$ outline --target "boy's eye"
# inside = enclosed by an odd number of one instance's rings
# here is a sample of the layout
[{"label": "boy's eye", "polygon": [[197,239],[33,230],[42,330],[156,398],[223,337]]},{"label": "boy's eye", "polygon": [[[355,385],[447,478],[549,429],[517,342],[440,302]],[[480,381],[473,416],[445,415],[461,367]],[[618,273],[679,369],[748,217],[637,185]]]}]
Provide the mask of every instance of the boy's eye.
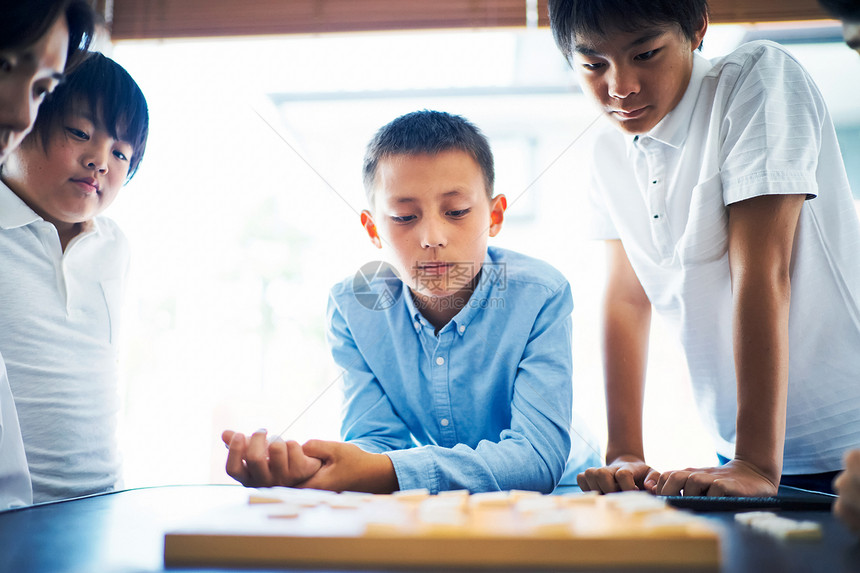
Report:
[{"label": "boy's eye", "polygon": [[123,152],[118,150],[113,150],[113,155],[117,158],[123,161],[128,161],[127,157]]},{"label": "boy's eye", "polygon": [[472,209],[469,208],[465,209],[448,211],[447,214],[449,217],[456,218],[461,218],[468,214],[470,210]]},{"label": "boy's eye", "polygon": [[0,57],[0,71],[5,72],[10,72],[12,69],[13,65],[11,61],[4,57]]},{"label": "boy's eye", "polygon": [[417,218],[413,215],[406,215],[404,216],[392,216],[390,217],[393,222],[398,223],[407,223]]},{"label": "boy's eye", "polygon": [[655,49],[643,53],[636,56],[635,59],[642,61],[650,59],[660,51],[660,49]]},{"label": "boy's eye", "polygon": [[581,65],[586,69],[590,71],[595,71],[601,68],[604,64],[602,63],[590,63],[586,62]]},{"label": "boy's eye", "polygon": [[89,135],[83,131],[73,127],[67,127],[66,130],[73,136],[79,139],[84,140],[89,140]]}]

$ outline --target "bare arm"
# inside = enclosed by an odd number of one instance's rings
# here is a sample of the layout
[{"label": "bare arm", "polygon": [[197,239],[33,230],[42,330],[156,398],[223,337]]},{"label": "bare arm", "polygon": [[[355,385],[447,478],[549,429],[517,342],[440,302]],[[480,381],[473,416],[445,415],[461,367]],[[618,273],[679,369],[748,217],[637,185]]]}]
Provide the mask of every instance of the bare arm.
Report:
[{"label": "bare arm", "polygon": [[620,456],[633,455],[644,461],[642,433],[642,415],[644,395],[644,385],[651,315],[651,305],[630,264],[621,241],[609,241],[607,247],[608,281],[604,300],[603,323],[604,365],[609,436],[606,461],[611,462]]},{"label": "bare arm", "polygon": [[607,468],[591,468],[578,477],[578,483],[585,490],[596,490],[604,492],[648,488],[644,481],[651,470],[644,462],[644,452],[642,434],[642,415],[644,395],[644,385],[651,317],[651,305],[630,263],[620,240],[607,241],[607,280],[603,309],[603,344],[608,426]]},{"label": "bare arm", "polygon": [[791,289],[789,272],[796,227],[805,197],[800,195],[758,197],[732,205],[729,210],[729,261],[731,270],[733,299],[733,341],[738,387],[737,437],[735,458],[753,465],[768,479],[777,486],[781,475],[786,413],[788,378],[788,323]]},{"label": "bare arm", "polygon": [[729,206],[729,262],[731,274],[733,302],[733,343],[737,384],[736,458],[721,468],[690,469],[661,475],[656,492],[666,494],[676,494],[683,490],[685,495],[734,495],[741,496],[772,495],[776,493],[782,468],[785,433],[788,378],[788,323],[791,289],[789,272],[796,228],[805,195],[758,196]]}]

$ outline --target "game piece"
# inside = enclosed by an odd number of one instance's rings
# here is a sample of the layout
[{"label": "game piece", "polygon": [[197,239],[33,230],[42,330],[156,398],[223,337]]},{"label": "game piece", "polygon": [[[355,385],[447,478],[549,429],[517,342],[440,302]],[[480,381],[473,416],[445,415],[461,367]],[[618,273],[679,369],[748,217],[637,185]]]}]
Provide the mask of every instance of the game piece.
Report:
[{"label": "game piece", "polygon": [[772,512],[761,511],[736,514],[735,520],[759,532],[767,534],[780,539],[805,539],[809,540],[820,539],[822,535],[821,525],[815,522],[795,520],[779,516]]}]

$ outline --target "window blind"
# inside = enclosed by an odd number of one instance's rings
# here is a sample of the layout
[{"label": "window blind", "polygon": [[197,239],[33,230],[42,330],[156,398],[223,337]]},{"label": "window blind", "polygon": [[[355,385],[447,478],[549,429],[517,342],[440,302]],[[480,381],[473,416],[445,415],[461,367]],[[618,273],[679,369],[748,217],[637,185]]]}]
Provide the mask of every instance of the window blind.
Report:
[{"label": "window blind", "polygon": [[[454,28],[522,27],[536,19],[539,26],[548,26],[547,0],[97,0],[104,10],[113,40],[280,34],[310,34],[335,32]],[[711,0],[711,14],[713,23],[781,21],[819,19],[827,17],[815,0]]]}]

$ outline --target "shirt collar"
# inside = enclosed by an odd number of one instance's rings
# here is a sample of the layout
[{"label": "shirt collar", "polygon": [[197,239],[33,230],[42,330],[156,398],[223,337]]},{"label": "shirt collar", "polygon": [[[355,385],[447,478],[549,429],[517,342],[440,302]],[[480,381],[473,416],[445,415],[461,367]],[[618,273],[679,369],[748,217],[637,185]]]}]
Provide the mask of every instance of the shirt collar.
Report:
[{"label": "shirt collar", "polygon": [[696,51],[694,55],[692,72],[687,88],[682,98],[675,108],[671,111],[649,132],[643,135],[626,138],[629,156],[631,148],[635,146],[636,142],[645,138],[649,138],[677,149],[681,147],[686,139],[694,110],[703,80],[712,67],[711,62]]},{"label": "shirt collar", "polygon": [[12,229],[25,226],[42,219],[39,215],[32,210],[26,203],[5,184],[5,182],[0,181],[0,228],[5,229]]},{"label": "shirt collar", "polygon": [[[44,219],[34,211],[0,179],[0,228],[7,230],[23,227],[38,221],[44,221]],[[92,233],[97,233],[99,229],[98,221],[94,218],[82,223],[81,231],[76,238]]]},{"label": "shirt collar", "polygon": [[[494,262],[488,249],[475,289],[466,305],[439,332],[444,332],[452,328],[462,337],[466,332],[470,323],[478,313],[487,308],[491,308],[489,304],[491,292],[496,283],[505,278],[497,273],[485,273],[486,266]],[[429,324],[417,308],[412,297],[410,288],[404,283],[403,296],[414,325],[417,330]]]}]

